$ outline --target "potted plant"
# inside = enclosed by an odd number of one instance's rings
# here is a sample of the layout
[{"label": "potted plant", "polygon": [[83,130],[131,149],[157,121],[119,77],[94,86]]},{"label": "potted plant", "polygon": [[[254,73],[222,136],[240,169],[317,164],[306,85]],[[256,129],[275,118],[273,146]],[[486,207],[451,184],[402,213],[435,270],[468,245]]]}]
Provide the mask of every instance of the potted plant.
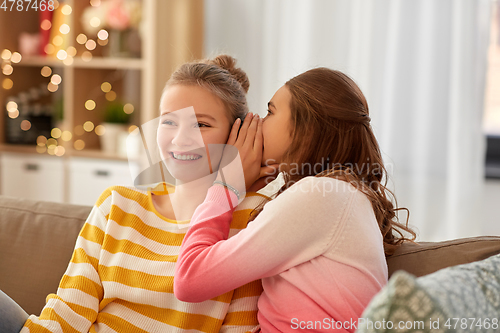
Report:
[{"label": "potted plant", "polygon": [[116,154],[127,150],[124,148],[126,138],[128,134],[128,126],[130,118],[130,114],[125,113],[123,103],[116,101],[108,103],[105,107],[104,112],[104,120],[102,124],[104,128],[104,132],[100,137],[102,150],[107,153]]}]

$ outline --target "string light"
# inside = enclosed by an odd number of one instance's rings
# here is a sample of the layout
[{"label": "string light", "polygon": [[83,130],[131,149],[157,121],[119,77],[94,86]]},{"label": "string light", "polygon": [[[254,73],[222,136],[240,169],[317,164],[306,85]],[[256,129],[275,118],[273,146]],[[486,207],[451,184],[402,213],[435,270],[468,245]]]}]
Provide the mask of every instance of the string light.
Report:
[{"label": "string light", "polygon": [[55,52],[55,48],[54,45],[49,43],[50,44],[47,44],[44,48],[45,53],[49,55],[51,55]]},{"label": "string light", "polygon": [[28,131],[31,127],[31,122],[27,120],[23,120],[20,125],[20,128],[24,131]]},{"label": "string light", "polygon": [[56,139],[61,137],[62,133],[62,131],[58,128],[53,128],[51,131],[51,136]]},{"label": "string light", "polygon": [[87,36],[85,34],[81,33],[77,36],[76,40],[78,43],[82,45],[86,43],[87,39]]},{"label": "string light", "polygon": [[110,83],[108,82],[103,82],[101,85],[101,90],[106,93],[110,91],[111,91],[112,87]]},{"label": "string light", "polygon": [[37,146],[36,149],[37,152],[41,154],[45,153],[47,150],[46,146]]},{"label": "string light", "polygon": [[88,62],[92,59],[92,55],[91,52],[87,51],[84,51],[81,56],[82,60],[86,62]]},{"label": "string light", "polygon": [[59,29],[59,31],[63,34],[68,34],[70,32],[70,28],[68,24],[62,24]]},{"label": "string light", "polygon": [[10,90],[13,86],[13,81],[11,79],[7,78],[5,78],[2,83],[2,85],[3,89],[8,90]]},{"label": "string light", "polygon": [[105,126],[101,125],[99,125],[95,127],[95,133],[99,136],[100,136],[104,135],[106,131]]},{"label": "string light", "polygon": [[59,157],[64,155],[65,153],[65,148],[62,146],[57,146],[54,151],[56,156],[60,156]]},{"label": "string light", "polygon": [[100,40],[104,40],[108,39],[109,35],[109,34],[106,30],[102,29],[98,32],[98,34],[97,35],[99,39]]},{"label": "string light", "polygon": [[130,114],[134,112],[134,106],[132,104],[128,103],[124,105],[123,109],[126,114]]},{"label": "string light", "polygon": [[68,66],[72,65],[74,60],[73,57],[72,57],[68,55],[63,61],[64,64]]},{"label": "string light", "polygon": [[83,129],[87,132],[91,132],[94,128],[94,126],[93,122],[90,121],[86,121],[83,125]]},{"label": "string light", "polygon": [[17,103],[13,101],[9,101],[6,105],[6,108],[8,112],[13,112],[13,111],[18,109],[18,105]]},{"label": "string light", "polygon": [[90,39],[85,43],[85,47],[89,50],[94,50],[96,47],[96,42],[94,40]]},{"label": "string light", "polygon": [[3,68],[2,72],[3,72],[4,75],[11,75],[13,72],[13,68],[10,64],[6,64]]},{"label": "string light", "polygon": [[51,75],[52,73],[52,69],[50,67],[46,66],[43,66],[41,70],[41,74],[43,77],[47,77]]},{"label": "string light", "polygon": [[60,75],[56,74],[55,74],[51,77],[51,81],[49,81],[55,85],[59,85],[62,81],[62,79]]},{"label": "string light", "polygon": [[109,101],[114,101],[116,98],[116,93],[113,91],[108,91],[110,92],[106,93],[105,98]]},{"label": "string light", "polygon": [[87,100],[85,103],[85,108],[90,111],[90,110],[94,110],[96,106],[96,105],[95,101],[91,100]]},{"label": "string light", "polygon": [[57,140],[53,138],[49,138],[46,143],[46,145],[49,149],[52,148],[56,147],[57,145]]},{"label": "string light", "polygon": [[58,90],[58,85],[56,85],[51,82],[47,85],[47,87],[48,91],[53,93],[54,92]]},{"label": "string light", "polygon": [[100,6],[101,2],[100,0],[90,0],[90,2],[91,6],[96,7]]},{"label": "string light", "polygon": [[72,7],[70,5],[66,4],[62,7],[61,12],[65,15],[70,15],[72,12]]},{"label": "string light", "polygon": [[63,44],[64,40],[63,40],[62,36],[58,35],[56,36],[52,39],[52,44],[56,46],[61,46]]},{"label": "string light", "polygon": [[[128,130],[129,133],[131,134],[137,129],[139,128],[135,125],[131,125]],[[134,134],[136,134],[135,132]]]},{"label": "string light", "polygon": [[67,131],[63,131],[61,137],[62,140],[68,142],[66,141],[70,141],[72,137],[72,133],[70,131],[66,130]]},{"label": "string light", "polygon": [[100,19],[97,17],[92,17],[89,23],[90,23],[91,26],[95,28],[99,27],[99,26],[101,23]]},{"label": "string light", "polygon": [[14,52],[11,57],[11,61],[14,63],[19,63],[22,59],[22,57],[20,53],[16,52]]},{"label": "string light", "polygon": [[16,110],[9,112],[8,111],[8,116],[12,119],[16,119],[19,115],[19,110],[16,109]]},{"label": "string light", "polygon": [[50,20],[44,19],[41,23],[40,27],[42,27],[40,28],[47,31],[51,29],[52,25]]},{"label": "string light", "polygon": [[47,138],[45,136],[41,135],[37,137],[37,145],[40,146],[45,146],[45,145],[47,142]]},{"label": "string light", "polygon": [[72,57],[76,56],[77,52],[76,48],[72,46],[70,46],[66,49],[67,55]]},{"label": "string light", "polygon": [[4,60],[9,60],[12,54],[10,50],[6,49],[4,49],[1,54],[1,58]]},{"label": "string light", "polygon": [[66,51],[64,50],[59,50],[57,53],[57,57],[59,60],[63,60],[66,59],[67,55]]},{"label": "string light", "polygon": [[83,140],[79,139],[74,142],[74,148],[77,150],[83,150],[85,146],[85,142]]}]

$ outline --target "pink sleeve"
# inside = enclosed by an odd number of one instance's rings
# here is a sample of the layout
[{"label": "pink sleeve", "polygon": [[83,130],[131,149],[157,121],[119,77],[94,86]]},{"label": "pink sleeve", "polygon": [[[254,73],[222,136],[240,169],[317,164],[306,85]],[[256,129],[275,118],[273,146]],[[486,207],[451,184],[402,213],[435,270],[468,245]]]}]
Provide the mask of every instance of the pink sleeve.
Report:
[{"label": "pink sleeve", "polygon": [[[174,294],[179,300],[189,302],[199,302],[207,300],[255,280],[275,275],[318,256],[323,253],[331,246],[337,226],[342,219],[351,196],[342,196],[337,200],[333,200],[331,195],[325,196],[317,190],[304,193],[300,191],[286,191],[273,201],[267,203],[263,211],[248,227],[227,240],[233,210],[229,209],[228,196],[234,204],[238,200],[233,193],[220,186],[214,186],[209,189],[206,200],[196,210],[191,221],[191,226],[184,239],[177,262],[174,277]],[[316,183],[319,178],[315,178],[308,183]]]}]

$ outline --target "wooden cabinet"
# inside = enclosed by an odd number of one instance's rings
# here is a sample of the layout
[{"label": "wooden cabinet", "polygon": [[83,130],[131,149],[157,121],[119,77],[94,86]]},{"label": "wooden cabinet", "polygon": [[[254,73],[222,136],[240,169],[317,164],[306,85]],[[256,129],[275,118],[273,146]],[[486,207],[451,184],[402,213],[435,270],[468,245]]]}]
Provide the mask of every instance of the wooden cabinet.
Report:
[{"label": "wooden cabinet", "polygon": [[1,194],[16,197],[21,197],[36,200],[59,202],[64,202],[65,184],[64,160],[48,156],[39,156],[32,154],[3,153],[0,157]]},{"label": "wooden cabinet", "polygon": [[[103,83],[109,83],[116,99],[133,106],[130,125],[138,126],[158,116],[161,92],[172,71],[181,64],[190,60],[202,58],[203,40],[203,0],[140,0],[142,12],[140,57],[109,56],[109,44],[104,46],[98,45],[91,51],[76,38],[84,32],[81,21],[86,10],[93,4],[102,3],[108,0],[68,0],[58,2],[59,6],[70,6],[64,21],[69,27],[62,49],[66,52],[66,59],[62,60],[55,57],[35,55],[23,55],[19,42],[22,34],[40,32],[40,12],[33,9],[21,11],[0,9],[0,63],[2,67],[0,74],[0,152],[17,152],[57,158],[63,160],[76,157],[126,161],[124,157],[116,153],[104,152],[101,148],[100,137],[96,131],[97,126],[104,122],[104,107],[108,100]],[[9,117],[16,114],[9,112],[8,101],[15,101],[17,105],[11,111],[18,109],[19,113],[16,117]],[[3,170],[0,183],[8,182],[9,171]],[[97,41],[97,33],[86,35],[87,40]],[[13,53],[20,53],[21,60],[12,58]],[[40,184],[47,185],[40,177]],[[44,136],[37,143],[38,136]],[[36,121],[31,118],[36,113]],[[50,74],[42,73],[42,69]]]}]

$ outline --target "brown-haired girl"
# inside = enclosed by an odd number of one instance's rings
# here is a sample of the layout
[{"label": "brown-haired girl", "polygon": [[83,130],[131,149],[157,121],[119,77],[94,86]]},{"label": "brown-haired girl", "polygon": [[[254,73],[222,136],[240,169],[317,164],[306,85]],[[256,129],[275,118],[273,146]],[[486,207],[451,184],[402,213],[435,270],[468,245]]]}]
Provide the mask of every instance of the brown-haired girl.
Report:
[{"label": "brown-haired girl", "polygon": [[259,321],[262,332],[289,332],[293,330],[316,332],[336,330],[346,332],[355,332],[357,320],[372,297],[386,284],[388,276],[386,258],[406,239],[405,232],[414,240],[415,234],[404,225],[397,223],[396,209],[388,196],[393,194],[385,187],[387,176],[378,144],[371,129],[367,102],[357,85],[343,73],[325,68],[317,68],[296,76],[279,89],[268,104],[268,115],[263,119],[249,114],[237,136],[237,123],[227,142],[239,149],[244,170],[246,188],[258,181],[262,165],[279,163],[285,183],[278,192],[276,198],[257,211],[248,228],[227,240],[233,210],[224,208],[237,206],[239,193],[244,190],[229,172],[224,172],[210,189],[204,203],[197,208],[183,243],[176,267],[174,293],[181,300],[195,302],[206,300],[256,279],[262,279],[264,291],[259,300]]}]

